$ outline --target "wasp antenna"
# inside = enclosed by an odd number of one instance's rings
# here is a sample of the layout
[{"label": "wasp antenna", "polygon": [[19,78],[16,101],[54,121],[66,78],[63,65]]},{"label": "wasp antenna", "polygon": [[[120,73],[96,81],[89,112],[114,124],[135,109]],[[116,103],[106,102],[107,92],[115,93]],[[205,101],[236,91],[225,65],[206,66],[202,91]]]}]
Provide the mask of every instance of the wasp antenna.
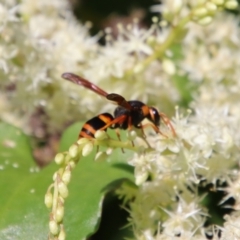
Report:
[{"label": "wasp antenna", "polygon": [[65,79],[70,78],[68,77],[72,75],[72,74],[67,72],[64,73],[60,76]]}]

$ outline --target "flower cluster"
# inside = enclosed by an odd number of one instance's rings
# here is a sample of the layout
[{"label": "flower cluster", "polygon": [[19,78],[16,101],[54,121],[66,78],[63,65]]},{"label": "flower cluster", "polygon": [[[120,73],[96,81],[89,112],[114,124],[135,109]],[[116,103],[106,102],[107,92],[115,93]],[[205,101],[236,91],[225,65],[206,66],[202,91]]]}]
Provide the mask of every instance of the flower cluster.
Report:
[{"label": "flower cluster", "polygon": [[[136,239],[202,239],[206,239],[207,234],[214,235],[215,239],[219,239],[215,228],[209,230],[204,227],[206,220],[209,216],[209,210],[202,205],[202,201],[207,195],[201,196],[197,193],[202,182],[211,183],[214,191],[226,191],[225,197],[219,200],[218,204],[225,208],[225,202],[230,198],[234,198],[235,204],[231,208],[236,211],[233,215],[225,216],[225,227],[215,226],[221,233],[224,240],[230,233],[233,239],[238,239],[238,232],[236,226],[231,223],[239,217],[240,196],[239,179],[239,171],[236,167],[240,157],[240,138],[234,138],[235,130],[239,123],[229,116],[229,112],[224,109],[206,109],[200,109],[194,114],[189,111],[187,114],[181,114],[180,110],[176,107],[176,114],[172,121],[176,135],[166,126],[161,127],[162,135],[147,133],[147,140],[149,144],[141,144],[135,133],[130,133],[128,142],[117,141],[107,137],[106,131],[97,131],[94,139],[80,138],[76,144],[72,145],[67,152],[57,154],[54,161],[62,167],[54,174],[54,182],[49,188],[45,198],[45,203],[51,210],[49,226],[51,235],[61,237],[65,234],[63,225],[64,209],[64,200],[68,195],[68,185],[71,177],[72,171],[82,156],[86,156],[93,150],[93,146],[107,146],[111,148],[127,148],[136,152],[133,158],[128,162],[135,168],[135,182],[139,189],[131,190],[126,184],[116,191],[118,195],[124,202],[129,204],[130,222],[133,226]],[[95,160],[102,161],[110,154],[106,151],[97,153]],[[218,180],[227,183],[224,187],[218,187]],[[130,143],[135,140],[135,147]]]},{"label": "flower cluster", "polygon": [[[68,189],[68,185],[71,180],[72,172],[81,158],[85,157],[91,153],[94,146],[103,146],[112,148],[124,148],[133,150],[138,151],[137,147],[132,146],[132,142],[131,141],[135,138],[131,138],[126,142],[120,142],[115,140],[109,139],[105,131],[100,131],[100,130],[95,133],[95,138],[93,139],[81,138],[74,144],[70,147],[68,151],[62,153],[58,153],[55,157],[55,162],[61,167],[53,174],[53,181],[54,183],[50,185],[45,196],[45,204],[47,208],[51,209],[49,221],[49,228],[50,232],[49,239],[54,239],[56,238],[64,240],[66,235],[63,224],[64,212],[65,208],[64,207],[65,200],[68,196],[69,192]],[[97,153],[95,157],[95,161],[101,161],[105,160],[111,152],[108,148],[106,151],[102,151]]]},{"label": "flower cluster", "polygon": [[[161,110],[172,113],[173,106],[181,99],[181,93],[176,85],[168,79],[174,75],[178,75],[177,69],[186,69],[182,67],[177,68],[173,60],[176,57],[170,46],[175,42],[174,38],[182,38],[186,24],[196,22],[197,17],[205,8],[205,13],[200,16],[204,19],[209,16],[213,17],[222,7],[230,5],[234,8],[234,1],[200,1],[197,5],[191,2],[185,3],[181,1],[170,1],[160,6],[166,21],[179,28],[177,32],[168,27],[160,30],[158,24],[164,27],[164,20],[159,23],[157,19],[153,19],[153,25],[148,29],[143,29],[138,26],[137,20],[128,26],[118,25],[119,33],[117,39],[113,39],[111,32],[107,28],[106,35],[107,44],[103,47],[97,44],[100,34],[90,38],[88,31],[91,24],[87,22],[84,26],[76,21],[69,10],[68,2],[60,1],[49,2],[45,0],[40,3],[33,3],[29,1],[22,1],[18,6],[15,0],[1,5],[2,20],[1,25],[1,54],[0,65],[2,70],[1,77],[2,95],[10,101],[9,114],[6,114],[7,108],[2,111],[1,118],[25,129],[29,127],[27,123],[29,116],[35,112],[37,108],[42,108],[47,116],[48,122],[52,131],[59,129],[67,122],[91,116],[97,112],[110,110],[111,106],[107,105],[102,101],[97,101],[97,96],[90,94],[63,81],[60,76],[65,71],[78,73],[96,83],[111,93],[116,89],[128,99],[137,99],[154,104],[161,102],[165,103]],[[24,112],[25,118],[20,123],[18,115]],[[129,87],[129,83],[135,86],[134,94]],[[187,35],[191,36],[194,26]],[[161,57],[161,62],[155,60]],[[13,117],[7,117],[10,113]]]},{"label": "flower cluster", "polygon": [[[18,5],[13,1],[8,1],[8,4],[1,4],[2,15],[1,19],[6,19],[1,24],[1,40],[0,44],[1,52],[1,83],[2,95],[9,99],[11,104],[10,111],[14,112],[16,121],[18,120],[18,115],[24,112],[25,120],[21,126],[26,130],[28,126],[29,116],[35,112],[37,108],[42,108],[50,119],[49,123],[53,130],[59,128],[67,121],[77,119],[79,114],[72,109],[80,102],[80,94],[75,88],[66,84],[60,79],[63,69],[67,71],[80,72],[82,71],[80,66],[87,64],[88,60],[96,57],[98,49],[97,41],[99,37],[90,37],[88,32],[90,27],[88,23],[84,25],[77,23],[70,12],[67,2],[63,1],[47,1],[45,0],[37,3],[30,1],[23,1]],[[17,124],[12,117],[11,119],[13,124]],[[5,118],[4,120],[10,120]]]},{"label": "flower cluster", "polygon": [[[173,123],[178,137],[167,136],[169,137],[160,136],[151,137],[150,140],[154,151],[143,155],[136,154],[129,163],[134,166],[135,170],[136,183],[140,189],[135,201],[131,204],[131,211],[132,223],[136,232],[140,239],[162,239],[160,236],[170,236],[164,239],[170,239],[177,236],[201,236],[206,219],[207,213],[205,208],[201,206],[198,194],[198,187],[202,180],[213,184],[213,188],[218,189],[217,182],[219,180],[228,182],[228,187],[220,189],[227,193],[226,197],[218,202],[224,206],[224,202],[232,196],[236,201],[234,209],[238,209],[240,199],[239,196],[238,172],[231,171],[238,163],[240,156],[239,152],[240,144],[240,138],[236,139],[235,134],[239,121],[233,120],[229,114],[225,109],[199,109],[195,115],[189,114],[185,116],[180,114],[178,108]],[[158,237],[154,237],[156,231],[163,229]],[[148,180],[150,175],[151,181]]]},{"label": "flower cluster", "polygon": [[[134,158],[129,162],[135,169],[136,184],[139,185],[139,191],[134,202],[130,204],[131,221],[137,239],[206,239],[209,233],[213,239],[239,239],[238,225],[239,213],[239,160],[240,138],[238,132],[240,120],[239,101],[239,57],[239,38],[240,32],[235,18],[225,14],[220,14],[209,26],[201,26],[210,22],[197,19],[195,10],[190,14],[193,20],[186,25],[187,33],[182,41],[182,58],[176,62],[176,74],[183,75],[186,81],[199,86],[190,105],[193,109],[194,113],[182,114],[176,108],[176,115],[173,119],[175,129],[177,133],[177,138],[167,134],[168,138],[161,136],[149,136],[148,139],[155,150],[144,155],[135,154]],[[202,182],[211,183],[214,191],[225,191],[225,197],[218,202],[219,206],[231,208],[237,212],[225,216],[225,222],[223,227],[217,226],[218,232],[214,227],[209,231],[204,227],[209,214],[208,210],[201,203],[203,197],[199,196],[198,189]],[[181,18],[187,16],[194,6],[190,3],[186,6],[181,6],[181,1],[167,2],[159,7],[166,15],[166,19],[177,26]],[[219,6],[235,6],[237,2],[211,1],[199,1],[195,4],[207,4],[212,7],[215,3],[216,11]],[[224,205],[232,197],[235,202],[233,206]],[[124,189],[120,189],[119,195],[128,199],[124,194]],[[226,187],[218,187],[219,181],[226,184]],[[160,10],[157,5],[153,10]]]}]

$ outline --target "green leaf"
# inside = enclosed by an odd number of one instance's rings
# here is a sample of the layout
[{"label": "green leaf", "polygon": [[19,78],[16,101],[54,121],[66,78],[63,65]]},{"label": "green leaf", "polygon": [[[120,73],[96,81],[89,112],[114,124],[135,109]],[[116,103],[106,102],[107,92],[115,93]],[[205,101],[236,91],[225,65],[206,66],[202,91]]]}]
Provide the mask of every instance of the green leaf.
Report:
[{"label": "green leaf", "polygon": [[[110,191],[117,188],[125,181],[133,180],[133,169],[125,164],[130,155],[130,151],[121,152],[121,150],[114,150],[110,158],[110,162],[103,162],[99,163],[94,161],[95,152],[86,158],[82,158],[72,173],[72,179],[69,185],[69,197],[66,199],[65,210],[64,224],[66,228],[67,235],[67,239],[83,239],[96,231],[99,224],[104,196]],[[71,138],[75,140],[72,136],[77,135],[81,126],[80,124],[75,124],[65,132],[61,144],[61,149],[65,150],[70,146],[73,141],[66,141]],[[110,133],[111,136],[114,133]]]},{"label": "green leaf", "polygon": [[5,123],[0,123],[0,190],[1,194],[0,201],[0,239],[16,239],[20,240],[31,239],[46,239],[48,232],[48,214],[44,205],[44,197],[47,187],[51,181],[51,176],[55,166],[50,166],[39,173],[31,153],[31,150],[28,137],[16,128]]},{"label": "green leaf", "polygon": [[[0,190],[1,194],[0,201],[0,239],[16,239],[20,240],[33,239],[47,239],[48,233],[49,210],[44,206],[44,196],[48,187],[52,182],[53,173],[57,170],[58,166],[54,163],[38,171],[31,153],[29,138],[16,128],[5,123],[0,123]],[[133,179],[133,173],[132,168],[125,164],[126,159],[131,155],[129,150],[124,154],[119,150],[115,150],[111,156],[110,162],[104,162],[100,163],[94,162],[94,152],[86,158],[82,158],[77,166],[72,173],[72,179],[69,185],[69,196],[66,200],[65,205],[65,210],[64,223],[67,234],[67,239],[83,239],[96,231],[100,220],[101,210],[101,206],[105,195],[113,189],[115,189],[128,179]],[[61,142],[61,150],[67,150],[76,140],[82,124],[75,124],[68,129],[64,135]]]},{"label": "green leaf", "polygon": [[134,239],[132,228],[128,221],[129,217],[129,213],[126,209],[122,207],[123,204],[121,200],[117,198],[116,194],[113,193],[115,192],[110,192],[105,196],[103,204],[103,209],[102,213],[101,222],[98,231],[90,237],[91,240],[108,239],[113,240]]}]

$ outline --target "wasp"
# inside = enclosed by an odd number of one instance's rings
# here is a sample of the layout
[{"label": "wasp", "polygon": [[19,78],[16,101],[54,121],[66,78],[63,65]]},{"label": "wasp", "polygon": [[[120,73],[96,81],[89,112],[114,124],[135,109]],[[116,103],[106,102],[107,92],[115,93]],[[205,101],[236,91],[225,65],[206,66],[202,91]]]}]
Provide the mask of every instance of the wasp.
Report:
[{"label": "wasp", "polygon": [[[102,113],[92,118],[85,123],[80,131],[79,138],[94,138],[94,135],[97,130],[103,130],[105,131],[109,128],[116,129],[131,130],[133,126],[136,128],[142,129],[150,125],[155,131],[157,133],[164,135],[159,128],[161,119],[171,130],[174,136],[176,135],[175,131],[170,121],[164,113],[158,112],[156,108],[148,106],[142,102],[137,100],[132,100],[128,101],[120,95],[115,93],[111,93],[109,94],[102,89],[91,82],[79,76],[72,73],[63,73],[61,77],[78,85],[82,86],[94,92],[112,102],[117,105],[115,110],[113,116],[109,113]],[[148,119],[150,123],[143,125],[142,122],[144,119]],[[118,131],[116,131],[117,135],[120,141],[120,135]]]}]

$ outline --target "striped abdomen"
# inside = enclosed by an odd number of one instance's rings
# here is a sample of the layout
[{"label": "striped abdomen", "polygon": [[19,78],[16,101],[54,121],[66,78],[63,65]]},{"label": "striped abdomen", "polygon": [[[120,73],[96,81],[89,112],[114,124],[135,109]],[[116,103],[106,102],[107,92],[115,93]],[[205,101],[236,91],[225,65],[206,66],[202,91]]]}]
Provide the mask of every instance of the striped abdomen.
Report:
[{"label": "striped abdomen", "polygon": [[[108,113],[103,113],[96,116],[86,122],[83,126],[79,135],[79,138],[85,137],[86,138],[94,138],[94,135],[96,131],[102,128],[112,121],[114,119],[112,115]],[[106,128],[105,131],[107,130]]]}]

